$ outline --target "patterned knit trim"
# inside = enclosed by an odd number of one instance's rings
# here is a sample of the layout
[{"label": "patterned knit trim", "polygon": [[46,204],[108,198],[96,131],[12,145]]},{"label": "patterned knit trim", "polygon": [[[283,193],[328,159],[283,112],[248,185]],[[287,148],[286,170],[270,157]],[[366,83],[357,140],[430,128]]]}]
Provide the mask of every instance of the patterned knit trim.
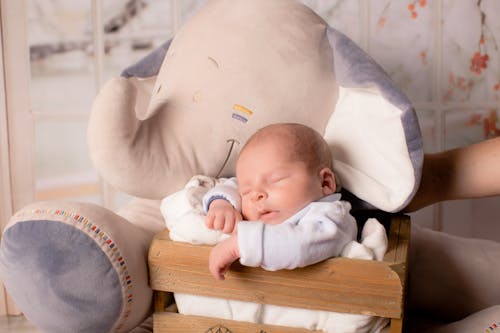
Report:
[{"label": "patterned knit trim", "polygon": [[107,256],[118,274],[124,299],[124,306],[121,313],[120,320],[115,325],[113,331],[121,329],[130,315],[133,302],[133,285],[131,276],[128,270],[128,267],[117,245],[112,238],[97,225],[85,217],[75,213],[59,209],[35,209],[31,210],[26,210],[16,213],[12,220],[18,221],[27,220],[25,219],[35,217],[39,219],[46,217],[50,218],[54,216],[66,223],[70,224],[79,229],[92,238],[100,247]]},{"label": "patterned knit trim", "polygon": [[490,333],[497,332],[497,330],[500,331],[500,321],[495,321],[484,330],[484,333]]}]

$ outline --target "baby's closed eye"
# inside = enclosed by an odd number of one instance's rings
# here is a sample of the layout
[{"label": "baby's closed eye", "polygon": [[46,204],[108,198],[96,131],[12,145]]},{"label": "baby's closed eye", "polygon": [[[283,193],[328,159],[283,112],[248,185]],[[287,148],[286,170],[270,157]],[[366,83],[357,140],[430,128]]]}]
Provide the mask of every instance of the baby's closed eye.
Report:
[{"label": "baby's closed eye", "polygon": [[286,174],[274,174],[276,175],[271,175],[268,179],[268,183],[272,184],[280,182],[285,180],[289,178],[290,177]]}]

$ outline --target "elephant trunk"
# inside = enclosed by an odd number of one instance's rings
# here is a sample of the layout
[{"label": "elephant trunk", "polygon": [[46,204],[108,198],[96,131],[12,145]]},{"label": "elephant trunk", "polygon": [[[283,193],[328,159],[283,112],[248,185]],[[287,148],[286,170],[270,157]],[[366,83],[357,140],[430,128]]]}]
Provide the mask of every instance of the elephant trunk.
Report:
[{"label": "elephant trunk", "polygon": [[144,122],[137,119],[135,110],[138,103],[138,97],[137,88],[131,79],[119,78],[114,78],[104,85],[94,102],[89,120],[88,139],[90,158],[102,177],[114,187],[127,193],[143,197],[151,197],[151,193],[143,193],[147,187],[148,171],[144,166],[146,161],[140,159],[138,155],[144,155],[135,150],[139,149],[136,141]]}]

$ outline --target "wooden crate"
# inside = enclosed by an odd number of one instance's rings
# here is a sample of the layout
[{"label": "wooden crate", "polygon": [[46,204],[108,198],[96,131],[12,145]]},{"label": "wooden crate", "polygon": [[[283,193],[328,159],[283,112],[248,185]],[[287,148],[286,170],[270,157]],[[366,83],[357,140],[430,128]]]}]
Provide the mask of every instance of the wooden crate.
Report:
[{"label": "wooden crate", "polygon": [[228,328],[227,332],[312,332],[307,330],[266,325],[261,325],[163,312],[171,292],[177,292],[260,303],[309,309],[372,315],[391,318],[390,333],[401,332],[403,322],[410,225],[409,217],[404,215],[393,215],[390,219],[388,250],[383,261],[371,261],[343,258],[332,258],[311,266],[292,270],[283,270],[272,272],[258,268],[246,267],[234,262],[223,281],[214,280],[208,269],[209,246],[194,245],[171,241],[167,230],[156,235],[150,247],[149,256],[150,284],[155,293],[155,305],[154,332],[204,332],[217,331],[224,332],[224,329],[213,329],[219,327]]}]

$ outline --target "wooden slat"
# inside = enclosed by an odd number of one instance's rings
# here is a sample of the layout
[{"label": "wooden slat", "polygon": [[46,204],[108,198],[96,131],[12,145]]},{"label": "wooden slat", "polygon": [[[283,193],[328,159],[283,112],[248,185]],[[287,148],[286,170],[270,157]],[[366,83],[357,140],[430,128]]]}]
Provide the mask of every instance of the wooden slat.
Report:
[{"label": "wooden slat", "polygon": [[235,333],[294,333],[304,333],[321,332],[310,330],[271,325],[263,325],[237,321],[212,318],[171,313],[162,313],[160,314],[154,314],[153,323],[154,332],[169,333],[186,333],[199,332],[214,333],[219,332],[224,333],[228,332]]},{"label": "wooden slat", "polygon": [[307,267],[291,271],[285,270],[270,272],[257,268],[244,267],[237,263],[233,264],[224,281],[216,281],[208,272],[208,259],[210,247],[193,245],[170,241],[167,230],[158,234],[151,245],[149,258],[151,283],[152,289],[216,297],[261,303],[329,311],[366,314],[392,318],[402,318],[403,288],[406,277],[406,262],[409,231],[409,223],[407,218],[394,218],[390,233],[390,248],[383,262],[339,258],[335,258]]},{"label": "wooden slat", "polygon": [[394,248],[390,249],[384,258],[384,261],[390,263],[390,267],[399,275],[403,289],[406,283],[407,275],[408,250],[410,238],[410,220],[408,216],[404,215],[396,215],[392,219],[390,234],[390,243],[394,241]]},{"label": "wooden slat", "polygon": [[[411,228],[410,220],[409,216],[404,215],[393,217],[400,220],[400,229],[398,235],[398,244],[394,264],[390,267],[399,275],[404,293],[402,303],[402,309],[405,310],[406,294],[406,284],[408,273],[408,263]],[[390,333],[399,333],[403,332],[403,323],[405,314],[403,310],[400,318],[391,320]]]},{"label": "wooden slat", "polygon": [[410,238],[410,221],[409,217],[405,215],[406,216],[398,216],[394,218],[400,219],[401,223],[399,235],[398,248],[397,253],[396,262],[406,262],[408,258],[408,253]]},{"label": "wooden slat", "polygon": [[388,234],[388,248],[383,260],[388,263],[394,263],[396,259],[396,256],[399,238],[400,221],[401,220],[396,218],[392,218]]},{"label": "wooden slat", "polygon": [[155,312],[164,312],[173,298],[172,293],[167,292],[163,291],[155,291],[154,296],[154,308]]},{"label": "wooden slat", "polygon": [[388,333],[402,333],[403,329],[403,320],[401,319],[396,319],[392,318],[390,324],[390,332]]}]

